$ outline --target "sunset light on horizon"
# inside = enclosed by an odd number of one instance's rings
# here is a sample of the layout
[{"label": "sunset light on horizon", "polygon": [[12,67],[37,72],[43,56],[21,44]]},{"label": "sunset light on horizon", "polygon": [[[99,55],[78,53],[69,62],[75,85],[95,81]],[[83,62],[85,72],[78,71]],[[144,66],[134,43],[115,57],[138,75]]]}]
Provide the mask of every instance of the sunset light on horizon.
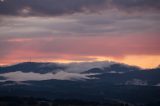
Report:
[{"label": "sunset light on horizon", "polygon": [[[40,2],[36,0],[32,1],[32,0],[17,2],[17,0],[1,0],[0,5],[0,65],[8,65],[17,63],[21,62],[25,62],[31,59],[34,62],[58,62],[62,63],[79,62],[104,61],[111,61],[120,62],[131,65],[135,65],[144,68],[153,68],[157,67],[160,63],[160,20],[159,8],[158,3],[152,1],[144,2],[145,1],[140,2],[133,0],[129,1],[121,0],[86,0],[80,0],[76,1],[72,0],[61,2],[57,0],[45,0]],[[53,6],[49,4],[53,4]]]},{"label": "sunset light on horizon", "polygon": [[160,0],[0,0],[0,106],[160,106]]}]

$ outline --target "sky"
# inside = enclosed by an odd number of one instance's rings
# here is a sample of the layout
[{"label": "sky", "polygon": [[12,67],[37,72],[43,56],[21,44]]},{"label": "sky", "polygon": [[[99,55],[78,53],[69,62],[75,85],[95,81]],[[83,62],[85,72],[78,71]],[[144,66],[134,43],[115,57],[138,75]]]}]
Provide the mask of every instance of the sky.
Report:
[{"label": "sky", "polygon": [[139,66],[143,68],[152,68],[158,66],[160,62],[160,0],[0,0],[0,65],[4,65],[13,64],[20,62],[32,61],[45,62],[57,62],[64,63],[75,62],[108,61],[106,60],[125,63],[130,65],[134,65]]}]

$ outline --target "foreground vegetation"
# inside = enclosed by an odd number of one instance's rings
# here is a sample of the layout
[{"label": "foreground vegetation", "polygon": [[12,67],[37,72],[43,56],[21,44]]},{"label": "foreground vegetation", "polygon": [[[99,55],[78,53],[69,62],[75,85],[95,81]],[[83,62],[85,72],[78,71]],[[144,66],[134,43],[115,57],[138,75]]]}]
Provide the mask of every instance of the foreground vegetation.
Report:
[{"label": "foreground vegetation", "polygon": [[25,97],[0,97],[0,106],[160,106],[160,101],[152,103],[144,104],[132,104],[120,101],[113,101],[109,100],[102,102],[89,101],[75,100],[65,100],[63,99],[49,100],[41,98]]},{"label": "foreground vegetation", "polygon": [[101,102],[96,102],[76,100],[52,100],[40,99],[29,97],[22,97],[24,98],[16,97],[0,97],[0,106],[134,106],[129,104],[123,102],[123,103],[113,101]]}]

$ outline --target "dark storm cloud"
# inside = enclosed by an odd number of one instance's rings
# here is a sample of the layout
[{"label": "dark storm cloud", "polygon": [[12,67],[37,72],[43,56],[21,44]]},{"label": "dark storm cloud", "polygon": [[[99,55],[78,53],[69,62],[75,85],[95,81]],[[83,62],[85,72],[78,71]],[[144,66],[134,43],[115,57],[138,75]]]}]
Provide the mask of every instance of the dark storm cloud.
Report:
[{"label": "dark storm cloud", "polygon": [[123,9],[124,9],[128,11],[130,10],[133,11],[142,11],[140,10],[145,11],[151,10],[155,11],[159,11],[160,9],[160,0],[112,0],[112,3],[116,6],[118,7],[116,8]]},{"label": "dark storm cloud", "polygon": [[0,6],[0,14],[5,15],[19,15],[23,14],[34,15],[56,15],[69,14],[78,12],[89,11],[96,11],[96,9],[102,7],[100,6],[106,2],[105,0],[6,0],[6,1],[1,3]]},{"label": "dark storm cloud", "polygon": [[6,0],[2,2],[0,2],[0,14],[3,15],[15,15],[42,16],[54,16],[58,15],[71,14],[81,12],[96,12],[102,10],[108,9],[110,8],[114,8],[125,11],[149,11],[147,10],[155,11],[159,11],[160,9],[160,0]]}]

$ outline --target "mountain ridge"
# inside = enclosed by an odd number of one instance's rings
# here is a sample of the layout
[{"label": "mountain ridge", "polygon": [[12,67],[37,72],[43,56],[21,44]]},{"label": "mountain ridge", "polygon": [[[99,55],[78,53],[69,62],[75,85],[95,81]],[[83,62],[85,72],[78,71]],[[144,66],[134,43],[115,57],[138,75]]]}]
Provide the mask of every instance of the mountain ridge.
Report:
[{"label": "mountain ridge", "polygon": [[[59,98],[64,99],[72,99],[89,100],[93,100],[104,101],[107,99],[117,100],[137,103],[146,103],[154,101],[159,100],[160,96],[160,68],[148,69],[142,69],[138,67],[121,64],[113,63],[96,63],[92,64],[88,63],[78,64],[78,63],[66,65],[62,64],[62,65],[58,64],[42,63],[34,63],[23,63],[7,67],[0,67],[0,96],[22,96],[45,97],[55,99]],[[24,70],[18,70],[16,69],[26,69]],[[40,68],[40,73],[39,71]]]}]

